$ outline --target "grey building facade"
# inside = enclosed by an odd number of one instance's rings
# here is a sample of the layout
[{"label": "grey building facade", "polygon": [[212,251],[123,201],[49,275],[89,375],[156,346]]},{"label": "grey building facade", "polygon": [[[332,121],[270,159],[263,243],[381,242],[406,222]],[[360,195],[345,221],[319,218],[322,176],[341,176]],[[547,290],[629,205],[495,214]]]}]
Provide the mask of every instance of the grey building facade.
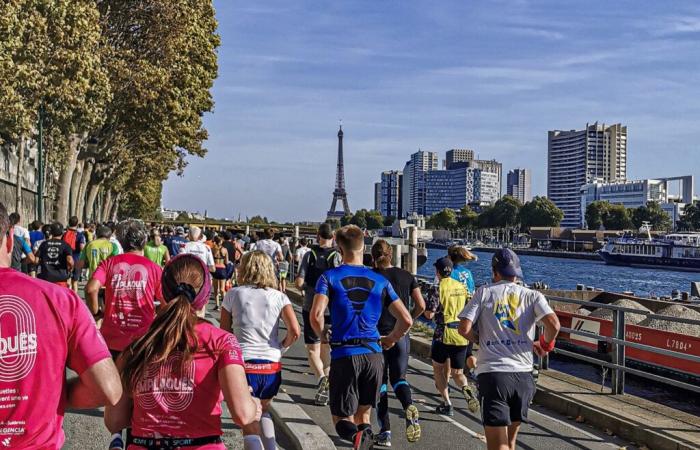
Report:
[{"label": "grey building facade", "polygon": [[508,172],[506,183],[506,194],[517,199],[523,204],[532,200],[531,177],[531,173],[530,169],[525,169],[517,168]]}]

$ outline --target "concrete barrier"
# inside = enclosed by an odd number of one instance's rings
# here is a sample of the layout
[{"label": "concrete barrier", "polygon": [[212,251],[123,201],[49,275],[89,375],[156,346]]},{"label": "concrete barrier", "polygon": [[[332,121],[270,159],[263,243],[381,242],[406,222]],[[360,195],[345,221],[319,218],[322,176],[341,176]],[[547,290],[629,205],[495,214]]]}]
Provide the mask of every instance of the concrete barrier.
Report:
[{"label": "concrete barrier", "polygon": [[289,395],[280,392],[275,398],[275,401],[271,403],[270,412],[276,425],[281,428],[282,432],[286,435],[295,450],[324,450],[336,448],[333,442],[327,434],[306,414],[302,408],[295,403]]}]

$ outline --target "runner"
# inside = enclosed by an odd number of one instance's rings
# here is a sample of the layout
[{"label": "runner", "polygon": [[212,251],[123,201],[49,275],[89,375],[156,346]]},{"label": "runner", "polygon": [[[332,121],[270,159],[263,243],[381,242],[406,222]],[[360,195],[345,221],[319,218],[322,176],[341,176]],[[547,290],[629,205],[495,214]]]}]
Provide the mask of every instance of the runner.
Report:
[{"label": "runner", "polygon": [[[162,285],[164,302],[159,306],[158,315],[145,335],[129,346],[117,361],[124,385],[124,394],[116,406],[105,408],[105,425],[114,434],[127,427],[132,427],[127,443],[129,449],[160,449],[193,448],[213,450],[225,450],[222,440],[221,405],[222,393],[235,423],[242,427],[255,427],[260,418],[261,410],[260,403],[250,395],[246,381],[240,347],[234,336],[219,329],[202,318],[208,300],[211,287],[208,269],[200,259],[192,255],[184,254],[172,258],[163,270]],[[263,448],[259,435],[245,436],[244,449],[259,450]],[[169,388],[166,394],[160,390],[166,380]]]},{"label": "runner", "polygon": [[[470,298],[472,297],[475,291],[475,285],[474,278],[471,271],[466,267],[466,263],[478,259],[472,253],[463,246],[459,245],[453,245],[448,250],[448,255],[454,266],[451,277],[460,282],[466,287]],[[467,348],[467,355],[466,364],[471,377],[474,378],[474,370],[476,366],[476,358],[473,354],[473,342],[470,342]]]},{"label": "runner", "polygon": [[214,308],[215,311],[219,309],[221,301],[226,291],[226,281],[231,277],[228,270],[229,260],[228,251],[223,245],[223,239],[219,236],[214,236],[212,244],[212,254],[214,262],[215,270],[212,274],[213,280],[215,298],[216,304]]},{"label": "runner", "polygon": [[282,260],[278,263],[279,283],[279,287],[278,287],[281,292],[286,293],[287,282],[287,278],[289,274],[290,267],[290,263],[292,259],[290,247],[287,240],[284,238],[280,237],[278,241],[280,245],[282,252]]},{"label": "runner", "polygon": [[60,223],[56,222],[51,225],[49,238],[40,245],[37,251],[39,270],[38,268],[37,278],[65,287],[69,288],[68,280],[73,272],[74,263],[71,247],[62,240],[63,232],[63,228]]},{"label": "runner", "polygon": [[13,231],[15,236],[19,237],[25,241],[29,245],[31,245],[31,238],[29,230],[20,225],[21,219],[20,215],[16,212],[14,212],[9,215],[10,226]]},{"label": "runner", "polygon": [[63,239],[69,246],[72,252],[72,258],[75,263],[73,267],[72,275],[69,281],[69,286],[74,292],[78,293],[78,286],[82,272],[77,263],[80,257],[80,254],[86,244],[85,233],[78,231],[79,220],[77,216],[71,216],[69,219],[69,225],[64,234]]},{"label": "runner", "polygon": [[[32,253],[39,247],[37,246],[47,238],[42,229],[44,225],[40,221],[36,220],[30,224],[30,241]],[[36,264],[31,264],[28,268],[29,275],[35,278],[38,268]]]},{"label": "runner", "polygon": [[[121,385],[117,371],[88,311],[80,298],[73,292],[27,276],[9,268],[13,242],[9,240],[10,223],[5,206],[0,203],[0,300],[4,313],[0,315],[0,326],[4,341],[19,343],[14,346],[8,345],[3,351],[2,364],[5,375],[0,382],[0,391],[12,394],[0,399],[0,441],[4,447],[30,449],[60,449],[65,440],[62,426],[65,408],[90,409],[117,402],[121,394]],[[76,372],[78,377],[65,378],[67,367]]]},{"label": "runner", "polygon": [[[111,257],[101,263],[94,272],[85,289],[88,306],[96,319],[104,317],[100,330],[112,355],[115,360],[124,349],[147,332],[155,316],[155,299],[161,297],[161,268],[143,256],[143,250],[147,237],[145,227],[140,221],[130,220],[118,224],[116,235],[127,253]],[[123,445],[121,433],[114,433],[109,449],[122,449]],[[105,289],[104,311],[100,311],[98,298],[100,290],[104,285]]]},{"label": "runner", "polygon": [[[343,265],[325,272],[319,279],[310,316],[311,324],[316,334],[328,340],[329,331],[326,327],[324,316],[326,308],[330,309],[332,334],[330,340],[332,348],[330,375],[330,407],[336,431],[340,437],[353,443],[353,449],[373,449],[374,439],[371,427],[371,409],[378,401],[383,369],[382,348],[387,350],[393,347],[410,329],[412,322],[411,316],[385,277],[363,266],[364,238],[361,228],[349,224],[338,231],[336,237],[343,259]],[[387,307],[396,320],[393,330],[387,336],[380,336],[377,326],[383,307]]]},{"label": "runner", "polygon": [[449,395],[449,380],[451,375],[464,397],[470,410],[473,414],[479,410],[479,404],[474,391],[463,372],[467,356],[468,340],[459,334],[458,329],[459,320],[457,316],[463,309],[469,298],[468,292],[463,284],[451,277],[453,265],[449,257],[442,257],[435,262],[436,274],[439,280],[439,295],[435,298],[430,298],[427,305],[425,315],[429,319],[435,318],[435,327],[431,349],[431,356],[436,387],[444,402],[435,409],[438,414],[449,416],[454,416],[453,409]]},{"label": "runner", "polygon": [[87,244],[80,255],[79,263],[81,270],[86,264],[88,269],[88,275],[90,278],[101,262],[110,257],[118,255],[118,249],[110,240],[112,233],[111,229],[104,225],[99,225],[96,231],[96,239]]},{"label": "runner", "polygon": [[209,272],[214,272],[216,268],[211,250],[200,238],[202,237],[202,232],[200,228],[196,226],[192,226],[189,230],[188,237],[189,240],[181,250],[180,253],[193,254],[203,260],[203,262],[207,265]]},{"label": "runner", "polygon": [[166,246],[162,243],[160,232],[155,228],[153,228],[150,233],[149,240],[144,248],[144,255],[150,260],[161,267],[165,265],[170,258],[169,252]]},{"label": "runner", "polygon": [[274,230],[268,227],[263,230],[263,234],[264,238],[256,242],[254,248],[250,250],[255,250],[262,251],[270,257],[274,264],[276,271],[278,271],[278,266],[279,262],[284,260],[281,245],[277,242],[273,240],[274,236]]},{"label": "runner", "polygon": [[[383,352],[384,358],[384,367],[377,414],[381,432],[376,437],[375,444],[386,447],[391,447],[391,430],[389,417],[388,396],[388,384],[390,384],[403,409],[406,426],[406,437],[409,442],[417,442],[421,436],[421,430],[418,409],[413,404],[410,386],[406,379],[410,349],[410,338],[408,333],[391,348]],[[389,280],[394,290],[407,308],[412,303],[411,315],[414,319],[420,316],[425,309],[425,302],[416,278],[409,272],[400,268],[392,266],[392,247],[384,240],[379,239],[375,242],[371,250],[375,271]],[[377,329],[382,336],[389,334],[397,322],[388,309],[383,308]]]},{"label": "runner", "polygon": [[[309,317],[309,313],[313,304],[316,284],[319,278],[326,270],[337,267],[341,264],[340,254],[333,246],[333,230],[329,224],[322,224],[319,228],[317,234],[318,245],[313,246],[303,257],[295,283],[298,289],[304,291],[304,301],[302,307],[302,311],[304,342],[307,350],[309,366],[317,377],[318,386],[314,401],[318,406],[325,406],[328,402],[328,394],[329,386],[327,378],[330,366],[330,346],[326,343],[322,343],[320,338],[312,329]],[[325,322],[330,324],[330,317],[326,311]]]},{"label": "runner", "polygon": [[181,226],[175,227],[175,235],[171,236],[167,244],[170,256],[173,257],[181,253],[188,241],[185,237],[185,229]]},{"label": "runner", "polygon": [[[482,416],[488,450],[515,450],[517,435],[521,422],[527,423],[529,405],[537,389],[532,375],[533,351],[541,357],[553,350],[560,325],[557,317],[542,294],[517,284],[518,279],[523,280],[523,275],[518,256],[510,249],[505,248],[497,251],[492,258],[493,283],[480,287],[473,298],[460,314],[459,334],[481,344],[477,354],[478,364],[476,370],[482,404]],[[538,342],[534,342],[534,328],[539,320],[545,326]]]},{"label": "runner", "polygon": [[294,261],[298,268],[301,263],[305,254],[311,249],[308,246],[308,240],[305,238],[301,238],[299,242],[300,246],[296,249],[295,254]]},{"label": "runner", "polygon": [[[277,395],[282,381],[281,354],[299,338],[300,330],[294,310],[288,297],[277,289],[277,282],[272,263],[268,256],[256,250],[243,256],[239,270],[240,286],[233,289],[226,294],[221,313],[221,328],[235,334],[242,348],[247,380],[252,389],[252,395],[261,400],[263,411],[261,422],[261,436],[266,450],[273,450],[277,448],[273,421],[268,409],[273,398]],[[278,339],[278,331],[280,317],[285,324],[287,332],[283,342]],[[243,429],[245,434],[250,434],[250,430]]]},{"label": "runner", "polygon": [[116,235],[116,228],[117,228],[116,224],[112,223],[108,223],[107,226],[109,226],[112,231],[112,234],[110,238],[110,242],[117,248],[117,254],[122,254],[125,252],[124,251],[121,244],[117,238]]}]

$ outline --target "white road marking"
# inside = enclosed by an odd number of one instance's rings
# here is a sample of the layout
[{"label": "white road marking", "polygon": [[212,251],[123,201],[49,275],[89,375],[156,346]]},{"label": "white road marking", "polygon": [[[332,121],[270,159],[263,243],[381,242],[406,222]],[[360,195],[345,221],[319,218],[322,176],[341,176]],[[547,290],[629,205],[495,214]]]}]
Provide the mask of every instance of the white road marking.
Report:
[{"label": "white road marking", "polygon": [[[437,415],[441,418],[452,424],[458,428],[464,431],[473,437],[485,442],[485,437],[478,433],[463,425],[452,418],[447,416]],[[434,410],[426,404],[422,402],[426,400],[422,399],[416,403],[425,410],[429,412],[434,412]]]}]

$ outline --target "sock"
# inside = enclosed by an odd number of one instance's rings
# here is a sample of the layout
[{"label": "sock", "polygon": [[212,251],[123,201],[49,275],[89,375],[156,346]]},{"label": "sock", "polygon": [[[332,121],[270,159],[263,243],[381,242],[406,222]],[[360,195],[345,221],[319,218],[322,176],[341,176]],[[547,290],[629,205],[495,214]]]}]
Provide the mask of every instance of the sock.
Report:
[{"label": "sock", "polygon": [[256,435],[245,435],[244,438],[244,447],[243,445],[244,450],[265,450],[262,442],[260,436]]},{"label": "sock", "polygon": [[348,441],[353,442],[355,434],[358,432],[358,427],[353,423],[347,420],[341,420],[336,423],[335,428],[338,435],[343,439]]},{"label": "sock", "polygon": [[388,403],[388,397],[387,388],[386,384],[382,384],[380,391],[380,398],[377,407],[377,417],[381,432],[388,431],[390,430],[389,412]]},{"label": "sock", "polygon": [[443,400],[444,405],[448,406],[452,406],[451,401],[449,398]]},{"label": "sock", "polygon": [[404,410],[412,404],[412,395],[411,390],[409,385],[406,381],[402,380],[397,383],[393,387],[395,395],[400,402]]},{"label": "sock", "polygon": [[122,436],[121,432],[117,433],[114,433],[112,436],[112,440],[113,440],[117,438],[121,438]]},{"label": "sock", "polygon": [[273,419],[268,411],[262,414],[260,423],[262,432],[262,439],[265,450],[276,450],[276,439]]},{"label": "sock", "polygon": [[365,430],[365,429],[369,429],[371,432],[371,424],[364,423],[362,424],[357,425],[358,432],[361,432]]}]

